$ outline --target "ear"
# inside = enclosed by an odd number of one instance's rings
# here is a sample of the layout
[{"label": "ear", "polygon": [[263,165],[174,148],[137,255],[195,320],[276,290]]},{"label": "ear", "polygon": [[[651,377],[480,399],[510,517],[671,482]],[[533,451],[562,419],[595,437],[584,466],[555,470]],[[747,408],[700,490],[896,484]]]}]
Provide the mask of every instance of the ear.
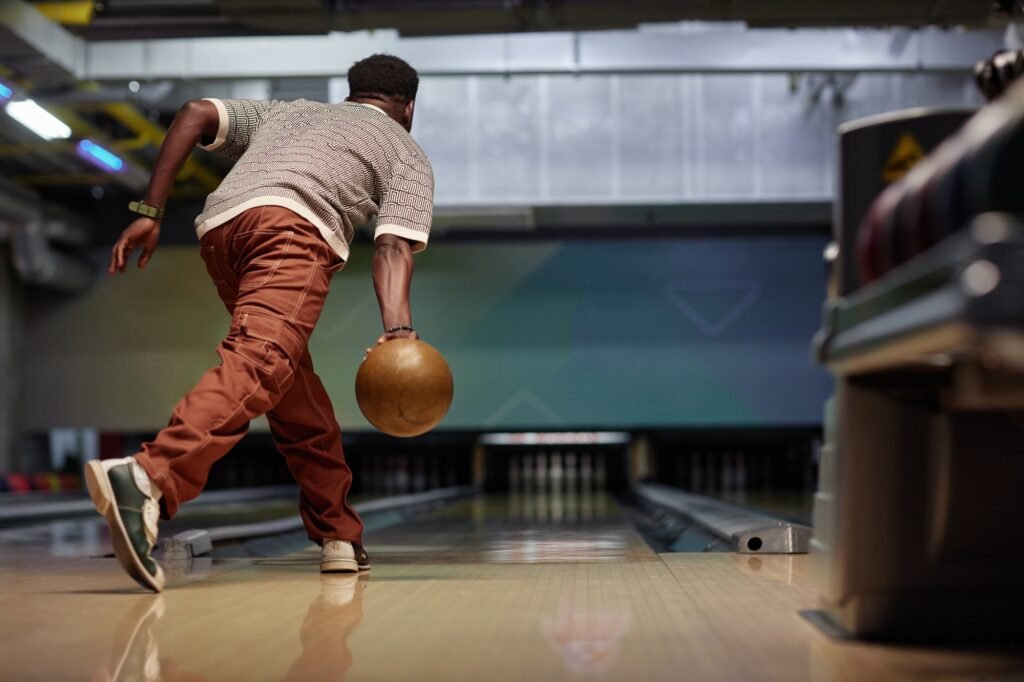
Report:
[{"label": "ear", "polygon": [[403,112],[403,117],[406,129],[411,130],[415,106],[415,100],[410,100],[405,106]]}]

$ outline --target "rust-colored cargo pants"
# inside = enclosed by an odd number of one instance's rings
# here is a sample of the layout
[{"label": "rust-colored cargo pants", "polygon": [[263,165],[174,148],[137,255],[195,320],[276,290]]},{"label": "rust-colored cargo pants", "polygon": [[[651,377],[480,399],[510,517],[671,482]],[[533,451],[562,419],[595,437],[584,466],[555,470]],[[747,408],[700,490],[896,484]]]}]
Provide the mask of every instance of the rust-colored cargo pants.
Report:
[{"label": "rust-colored cargo pants", "polygon": [[266,413],[274,441],[301,489],[300,511],[311,540],[335,539],[361,543],[363,523],[346,501],[352,478],[342,450],[340,430],[329,397],[314,371],[307,344],[321,313],[332,276],[343,264],[311,223],[285,208],[266,206],[249,209],[228,222],[206,233],[201,240],[201,255],[231,318],[229,333],[217,348],[222,363],[206,372],[192,390],[177,404],[168,425],[143,447],[136,459],[163,492],[164,518],[172,518],[180,504],[199,495],[205,485],[212,464],[227,453],[248,431],[250,420]]}]

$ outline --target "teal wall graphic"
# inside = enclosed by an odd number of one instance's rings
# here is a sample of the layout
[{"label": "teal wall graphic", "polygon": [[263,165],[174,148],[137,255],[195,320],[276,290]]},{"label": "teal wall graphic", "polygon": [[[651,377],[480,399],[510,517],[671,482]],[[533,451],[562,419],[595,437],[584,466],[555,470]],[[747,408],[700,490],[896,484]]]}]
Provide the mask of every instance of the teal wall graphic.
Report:
[{"label": "teal wall graphic", "polygon": [[[830,387],[827,375],[810,362],[810,340],[818,326],[824,290],[823,238],[629,240],[439,243],[417,257],[413,288],[414,322],[424,338],[446,354],[455,376],[455,401],[442,429],[524,429],[778,426],[817,424]],[[175,402],[217,358],[213,350],[228,321],[194,248],[162,248],[148,270],[102,281],[84,297],[33,308],[29,326],[30,348],[25,416],[31,427],[90,426],[113,430],[154,430],[165,424]],[[355,406],[352,382],[364,349],[381,331],[370,275],[371,248],[357,247],[347,268],[337,275],[310,349],[345,430],[370,429]]]}]

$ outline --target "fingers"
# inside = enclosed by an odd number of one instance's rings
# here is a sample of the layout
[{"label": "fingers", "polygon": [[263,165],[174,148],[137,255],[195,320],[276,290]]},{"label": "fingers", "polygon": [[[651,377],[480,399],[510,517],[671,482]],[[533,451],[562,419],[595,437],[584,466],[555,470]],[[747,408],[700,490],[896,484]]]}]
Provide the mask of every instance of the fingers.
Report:
[{"label": "fingers", "polygon": [[121,274],[125,273],[127,261],[127,258],[133,248],[133,246],[129,240],[125,239],[119,244],[118,255],[118,269]]},{"label": "fingers", "polygon": [[119,272],[123,273],[125,268],[125,250],[127,241],[123,236],[115,244],[112,250],[112,256],[109,271],[111,275]]},{"label": "fingers", "polygon": [[138,269],[143,269],[147,265],[151,258],[154,251],[153,247],[147,247],[143,249],[142,253],[139,258],[138,265]]}]

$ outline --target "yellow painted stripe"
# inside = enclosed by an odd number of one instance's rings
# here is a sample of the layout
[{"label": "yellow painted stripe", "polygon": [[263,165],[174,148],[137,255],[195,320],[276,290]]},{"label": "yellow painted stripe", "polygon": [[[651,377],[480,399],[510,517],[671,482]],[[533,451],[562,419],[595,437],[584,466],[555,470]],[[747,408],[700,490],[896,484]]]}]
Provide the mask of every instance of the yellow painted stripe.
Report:
[{"label": "yellow painted stripe", "polygon": [[70,0],[63,2],[41,2],[33,4],[35,8],[49,18],[63,25],[70,26],[86,26],[91,24],[96,3],[92,0]]}]

